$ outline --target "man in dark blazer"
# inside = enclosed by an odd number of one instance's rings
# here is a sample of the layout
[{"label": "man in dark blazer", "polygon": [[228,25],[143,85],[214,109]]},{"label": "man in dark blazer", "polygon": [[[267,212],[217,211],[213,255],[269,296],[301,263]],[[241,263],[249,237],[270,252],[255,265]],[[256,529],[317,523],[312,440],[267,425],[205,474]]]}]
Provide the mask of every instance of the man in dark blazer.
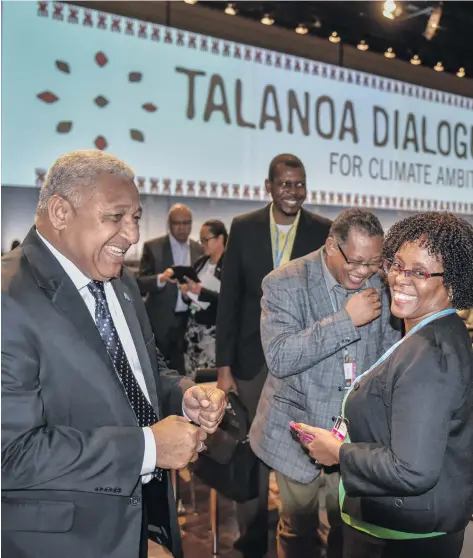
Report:
[{"label": "man in dark blazer", "polygon": [[125,253],[138,240],[141,209],[133,172],[124,162],[100,151],[79,151],[63,156],[53,165],[40,192],[36,221],[21,247],[2,258],[2,552],[5,557],[92,558],[147,557],[149,532],[162,556],[181,557],[180,538],[168,469],[180,469],[197,458],[206,434],[215,430],[226,406],[223,392],[198,387],[167,369],[155,346],[154,338],[134,277],[122,267]]},{"label": "man in dark blazer", "polygon": [[146,297],[145,304],[156,339],[157,345],[171,368],[178,370],[180,374],[185,374],[184,359],[184,337],[189,314],[188,307],[183,301],[175,280],[173,276],[172,265],[193,265],[203,254],[203,248],[196,242],[188,238],[192,229],[192,214],[189,208],[183,204],[176,204],[169,211],[168,218],[169,234],[146,242],[144,246],[137,279],[141,294]]},{"label": "man in dark blazer", "polygon": [[[292,259],[301,257],[320,248],[326,240],[330,227],[330,221],[301,208],[307,194],[305,169],[301,161],[292,154],[280,154],[270,162],[268,177],[265,182],[266,189],[272,196],[273,202],[262,209],[235,218],[232,224],[225,258],[217,319],[216,358],[219,369],[218,386],[225,391],[236,390],[248,411],[250,420],[254,418],[258,402],[267,374],[260,336],[261,294],[261,284],[264,277],[274,269]],[[261,462],[260,469],[260,493],[258,498],[238,506],[237,511],[241,537],[234,545],[247,557],[260,558],[267,553],[268,519],[267,515],[269,480],[269,470]]]}]

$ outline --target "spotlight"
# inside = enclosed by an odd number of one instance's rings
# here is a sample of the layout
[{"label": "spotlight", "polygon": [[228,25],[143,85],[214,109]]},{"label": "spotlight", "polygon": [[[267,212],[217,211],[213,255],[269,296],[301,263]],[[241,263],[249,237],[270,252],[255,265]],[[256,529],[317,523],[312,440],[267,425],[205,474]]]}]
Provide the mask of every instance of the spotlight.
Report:
[{"label": "spotlight", "polygon": [[465,70],[462,66],[461,69],[460,67],[457,73],[456,72],[457,77],[461,78],[465,77],[466,73],[465,74]]},{"label": "spotlight", "polygon": [[421,64],[421,60],[419,56],[417,54],[412,57],[414,58],[411,58],[410,63],[414,65],[419,65]]},{"label": "spotlight", "polygon": [[184,0],[185,3],[191,5],[192,5],[196,4],[198,0]]},{"label": "spotlight", "polygon": [[265,14],[261,20],[261,22],[262,24],[270,26],[271,25],[274,23],[274,18],[273,18],[267,14]]},{"label": "spotlight", "polygon": [[329,41],[333,43],[339,43],[341,39],[337,32],[332,32],[331,36],[329,37]]},{"label": "spotlight", "polygon": [[428,21],[426,29],[424,32],[424,36],[427,40],[431,40],[434,36],[439,26],[442,13],[442,6],[440,5],[435,7],[432,12]]},{"label": "spotlight", "polygon": [[308,33],[308,28],[304,25],[300,24],[296,27],[295,32],[299,34],[304,35]]},{"label": "spotlight", "polygon": [[444,66],[443,68],[442,62],[436,62],[438,63],[434,66],[434,70],[438,72],[440,72],[444,71]]},{"label": "spotlight", "polygon": [[357,49],[359,49],[361,51],[366,51],[369,49],[369,45],[363,40],[362,39],[358,45],[357,44]]},{"label": "spotlight", "polygon": [[395,2],[392,0],[388,0],[384,2],[383,9],[383,16],[389,19],[394,19],[395,17],[395,12],[397,7]]},{"label": "spotlight", "polygon": [[385,51],[384,56],[389,59],[393,59],[397,56],[396,55],[392,48],[390,47]]},{"label": "spotlight", "polygon": [[234,16],[237,13],[235,8],[234,8],[233,4],[229,3],[226,7],[224,11],[225,14]]}]

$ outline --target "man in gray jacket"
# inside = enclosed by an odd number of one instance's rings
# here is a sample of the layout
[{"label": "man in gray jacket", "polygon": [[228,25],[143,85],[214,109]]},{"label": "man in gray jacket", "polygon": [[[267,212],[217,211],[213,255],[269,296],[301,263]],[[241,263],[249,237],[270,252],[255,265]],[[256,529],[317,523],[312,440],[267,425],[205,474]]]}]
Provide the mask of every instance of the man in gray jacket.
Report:
[{"label": "man in gray jacket", "polygon": [[261,328],[262,343],[269,371],[250,434],[251,446],[258,457],[276,471],[282,507],[278,529],[278,558],[299,558],[320,556],[322,545],[317,533],[320,487],[325,484],[326,509],[331,527],[328,543],[328,558],[342,556],[340,511],[338,505],[338,488],[339,474],[337,470],[320,470],[290,433],[289,422],[295,421],[330,429],[340,412],[345,390],[355,376],[360,374],[376,361],[400,336],[400,331],[392,326],[388,293],[377,274],[380,267],[383,230],[376,216],[364,209],[350,209],[342,212],[334,221],[324,248],[293,261],[269,274],[263,281]]}]

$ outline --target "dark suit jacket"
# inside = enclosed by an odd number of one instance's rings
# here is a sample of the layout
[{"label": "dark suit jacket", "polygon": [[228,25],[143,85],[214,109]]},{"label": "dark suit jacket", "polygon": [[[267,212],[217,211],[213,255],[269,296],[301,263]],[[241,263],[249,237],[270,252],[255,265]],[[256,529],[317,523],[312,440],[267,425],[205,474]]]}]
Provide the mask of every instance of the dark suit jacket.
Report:
[{"label": "dark suit jacket", "polygon": [[[260,336],[260,302],[262,294],[261,284],[264,277],[273,270],[273,260],[271,242],[269,204],[265,208],[239,216],[233,220],[227,245],[224,266],[217,318],[216,354],[217,366],[230,366],[236,378],[251,379],[260,371],[264,363],[264,356]],[[291,259],[299,258],[320,248],[327,238],[331,223],[329,220],[302,209],[294,243]]]},{"label": "dark suit jacket", "polygon": [[[196,312],[194,317],[197,323],[211,327],[216,324],[218,304],[219,300],[219,293],[202,287],[199,297],[199,301],[211,303],[207,309]],[[203,256],[197,260],[193,266],[196,272],[199,273],[210,258],[207,256]],[[214,275],[217,279],[221,280],[222,271],[224,260],[224,255],[222,255],[216,265]],[[184,302],[190,303],[190,299],[184,299]]]},{"label": "dark suit jacket", "polygon": [[[167,343],[166,339],[169,328],[173,322],[178,290],[176,285],[168,284],[160,289],[157,284],[157,275],[163,272],[174,264],[169,235],[147,241],[144,245],[137,280],[141,294],[146,297],[145,304],[154,334],[155,334],[158,346],[166,350]],[[203,249],[196,241],[190,240],[190,257],[192,266],[203,254]]]},{"label": "dark suit jacket", "polygon": [[[142,487],[140,474],[144,452],[144,437],[93,320],[80,294],[60,264],[32,228],[21,248],[2,258],[2,548],[6,557],[31,558],[76,558],[137,557],[142,519]],[[163,408],[180,413],[182,394],[178,374],[169,371],[157,356],[154,338],[135,279],[127,270],[122,278],[112,281],[136,347],[151,400],[158,417],[163,417]],[[175,505],[169,480],[166,498],[154,504],[169,511],[173,538],[173,553],[180,556],[181,552]]]},{"label": "dark suit jacket", "polygon": [[380,365],[362,380],[358,389],[351,392],[347,399],[346,408],[351,443],[342,446],[340,454],[341,473],[347,496],[342,510],[354,517],[376,525],[400,531],[417,533],[456,532],[466,527],[473,510],[473,352],[467,331],[459,316],[452,314],[433,321],[407,339]]}]

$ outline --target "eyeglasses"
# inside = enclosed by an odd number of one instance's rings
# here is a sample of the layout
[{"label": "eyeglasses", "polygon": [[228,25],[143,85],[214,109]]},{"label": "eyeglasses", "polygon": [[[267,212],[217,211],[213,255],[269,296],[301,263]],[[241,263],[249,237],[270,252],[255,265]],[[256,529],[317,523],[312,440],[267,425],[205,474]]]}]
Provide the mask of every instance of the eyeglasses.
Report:
[{"label": "eyeglasses", "polygon": [[200,238],[200,243],[204,245],[206,245],[209,241],[210,240],[214,238],[216,238],[216,236],[209,236],[211,237],[204,238]]},{"label": "eyeglasses", "polygon": [[191,226],[192,224],[192,220],[184,220],[180,221],[170,220],[170,225],[175,226]]},{"label": "eyeglasses", "polygon": [[411,278],[416,279],[421,281],[425,281],[432,277],[442,277],[445,273],[430,273],[422,271],[413,270],[405,269],[400,263],[387,260],[383,260],[383,268],[385,272],[397,275],[403,273],[406,278]]},{"label": "eyeglasses", "polygon": [[352,266],[353,268],[358,267],[367,267],[377,271],[381,265],[381,261],[377,262],[367,262],[355,261],[349,260],[343,251],[340,245],[337,242],[337,246],[340,252],[348,265]]}]

